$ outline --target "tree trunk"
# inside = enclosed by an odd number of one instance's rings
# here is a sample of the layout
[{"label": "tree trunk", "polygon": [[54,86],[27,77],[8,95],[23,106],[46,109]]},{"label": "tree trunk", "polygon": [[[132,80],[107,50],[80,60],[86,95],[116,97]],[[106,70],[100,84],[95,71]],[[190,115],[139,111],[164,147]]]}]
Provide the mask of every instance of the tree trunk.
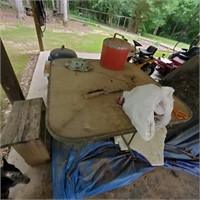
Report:
[{"label": "tree trunk", "polygon": [[171,34],[171,36],[173,36],[176,29],[180,20],[178,20],[175,25]]},{"label": "tree trunk", "polygon": [[139,29],[140,21],[140,19],[135,19],[133,27],[133,32],[137,34]]},{"label": "tree trunk", "polygon": [[153,35],[157,35],[158,29],[159,29],[159,25],[157,25],[154,30],[153,33]]},{"label": "tree trunk", "polygon": [[30,2],[30,0],[26,0],[26,6],[31,7]]},{"label": "tree trunk", "polygon": [[110,24],[112,24],[113,16],[114,15],[109,15],[108,22],[108,24],[112,25]]},{"label": "tree trunk", "polygon": [[60,1],[60,13],[63,14],[64,14],[65,0],[61,0],[63,1]]},{"label": "tree trunk", "polygon": [[16,8],[16,6],[15,1],[11,0],[9,0],[9,6],[12,8]]},{"label": "tree trunk", "polygon": [[68,4],[68,0],[64,0],[62,1],[63,3],[63,10],[62,8],[63,12],[63,25],[66,26],[67,25],[68,17],[68,6],[69,8]]},{"label": "tree trunk", "polygon": [[67,0],[67,20],[69,20],[69,0]]},{"label": "tree trunk", "polygon": [[179,15],[178,19],[175,25],[171,34],[171,36],[173,36],[177,27],[179,22],[180,22],[181,16],[184,15],[185,11],[180,15]]},{"label": "tree trunk", "polygon": [[56,0],[56,7],[59,14],[61,13],[61,1],[60,0]]},{"label": "tree trunk", "polygon": [[56,10],[55,5],[55,4],[54,0],[52,0],[52,7],[54,12]]},{"label": "tree trunk", "polygon": [[18,18],[23,19],[25,15],[24,10],[23,4],[22,0],[15,0],[17,11],[18,12],[17,16]]}]

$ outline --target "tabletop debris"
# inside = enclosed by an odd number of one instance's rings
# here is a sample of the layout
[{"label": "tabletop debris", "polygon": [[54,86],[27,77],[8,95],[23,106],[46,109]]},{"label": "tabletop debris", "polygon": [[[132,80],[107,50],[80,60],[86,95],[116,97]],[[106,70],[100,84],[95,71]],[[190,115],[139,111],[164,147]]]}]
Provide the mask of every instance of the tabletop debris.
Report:
[{"label": "tabletop debris", "polygon": [[94,90],[89,92],[85,95],[84,96],[85,99],[89,99],[100,95],[104,95],[114,93],[123,91],[123,89],[120,89],[107,91],[103,89],[96,89],[98,90]]},{"label": "tabletop debris", "polygon": [[92,70],[91,66],[90,68],[89,66],[86,59],[78,58],[74,58],[72,59],[64,65],[66,66],[66,67],[73,71],[77,71],[86,72]]}]

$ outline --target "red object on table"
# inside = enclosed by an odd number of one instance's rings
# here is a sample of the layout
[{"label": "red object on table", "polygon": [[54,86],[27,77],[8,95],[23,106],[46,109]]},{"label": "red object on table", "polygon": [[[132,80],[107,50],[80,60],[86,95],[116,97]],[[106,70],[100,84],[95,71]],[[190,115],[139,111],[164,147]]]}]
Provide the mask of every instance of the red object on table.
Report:
[{"label": "red object on table", "polygon": [[128,54],[131,48],[131,46],[126,40],[125,42],[124,36],[123,36],[119,34],[118,35],[122,36],[123,39],[116,38],[116,33],[113,38],[106,38],[103,43],[101,55],[100,63],[102,67],[112,70],[124,70]]}]

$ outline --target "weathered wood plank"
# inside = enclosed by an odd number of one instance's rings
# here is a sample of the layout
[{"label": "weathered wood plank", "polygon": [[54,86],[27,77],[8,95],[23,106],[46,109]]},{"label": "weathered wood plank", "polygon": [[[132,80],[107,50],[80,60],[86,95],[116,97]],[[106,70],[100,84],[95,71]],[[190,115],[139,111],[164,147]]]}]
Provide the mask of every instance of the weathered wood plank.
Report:
[{"label": "weathered wood plank", "polygon": [[[22,138],[25,133],[24,134],[25,130],[25,126],[27,117],[29,110],[28,111],[30,103],[29,101],[19,101],[21,102],[16,102],[16,105],[19,105],[20,109],[18,114],[18,118],[16,119],[13,118],[12,122],[11,123],[11,128],[16,129],[14,128],[19,127],[19,133],[15,132],[15,136],[13,140],[13,143],[17,143],[22,140]],[[11,129],[10,131],[12,131]]]},{"label": "weathered wood plank", "polygon": [[49,156],[51,142],[51,138],[46,130],[45,121],[45,115],[46,109],[42,98],[34,99],[14,102],[13,106],[6,125],[3,132],[0,136],[0,147],[8,146],[12,146],[24,159],[29,165],[34,166],[44,163],[50,159],[50,154]]},{"label": "weathered wood plank", "polygon": [[32,140],[28,142],[21,144],[17,144],[12,147],[22,156],[26,163],[32,166],[36,166],[44,163],[50,160],[50,157],[47,148],[43,142],[39,139],[35,139],[37,140]]},{"label": "weathered wood plank", "polygon": [[[23,142],[28,141],[33,139],[37,139],[40,137],[41,131],[41,125],[44,126],[45,124],[45,122],[41,123],[42,117],[42,112],[45,111],[44,103],[43,103],[42,99],[33,99],[35,100],[31,100],[29,105],[27,118],[26,119],[25,128],[23,136],[21,140]],[[43,118],[45,117],[43,114]]]},{"label": "weathered wood plank", "polygon": [[8,119],[7,123],[0,137],[0,146],[8,146],[11,144],[17,143],[21,141],[22,136],[24,133],[24,129],[28,112],[28,108],[30,103],[29,101],[16,101],[13,105],[12,110],[8,118]]},{"label": "weathered wood plank", "polygon": [[38,139],[44,135],[45,131],[45,107],[42,98],[38,98],[36,99],[21,101],[16,101],[13,105],[12,110],[10,114],[6,125],[4,128],[3,132],[0,137],[1,141],[0,140],[0,145],[1,147],[5,146],[9,146],[15,144],[29,141],[34,139]]}]

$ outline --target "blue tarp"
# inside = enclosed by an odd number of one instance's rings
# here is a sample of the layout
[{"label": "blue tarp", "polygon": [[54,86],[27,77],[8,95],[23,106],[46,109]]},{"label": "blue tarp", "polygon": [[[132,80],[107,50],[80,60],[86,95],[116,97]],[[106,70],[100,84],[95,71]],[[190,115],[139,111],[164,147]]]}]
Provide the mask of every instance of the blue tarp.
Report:
[{"label": "blue tarp", "polygon": [[[53,182],[53,189],[54,199],[80,199],[112,190],[129,184],[136,180],[145,173],[146,173],[154,169],[145,158],[136,152],[134,152],[136,157],[134,160],[130,153],[121,152],[118,146],[111,140],[95,142],[85,145],[81,150],[79,158],[70,175],[67,176],[69,169],[78,153],[77,147],[72,145],[66,144],[53,140],[52,147],[52,160]],[[173,169],[182,170],[196,176],[200,176],[198,158],[200,153],[199,136],[198,130],[191,133],[185,132],[173,139],[167,142],[165,146],[164,157],[165,155],[165,162],[163,167]]]}]

